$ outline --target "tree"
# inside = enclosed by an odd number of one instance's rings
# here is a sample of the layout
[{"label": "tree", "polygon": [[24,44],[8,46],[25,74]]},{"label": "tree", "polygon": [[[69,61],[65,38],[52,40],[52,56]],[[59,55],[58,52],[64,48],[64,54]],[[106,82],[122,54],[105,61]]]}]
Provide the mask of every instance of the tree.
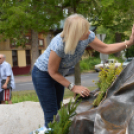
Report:
[{"label": "tree", "polygon": [[27,34],[30,30],[32,37],[31,41],[32,55],[32,62],[31,69],[35,61],[38,57],[39,56],[38,47],[38,33],[41,32],[46,32],[50,30],[51,29],[53,29],[56,24],[59,25],[59,21],[64,18],[63,15],[62,8],[58,6],[58,1],[48,0],[3,0],[4,1],[0,1],[0,34],[2,34],[4,39],[7,38],[13,39],[12,40],[13,42],[17,42],[17,46],[25,46],[26,38],[25,39],[26,32]]},{"label": "tree", "polygon": [[[109,43],[125,41],[123,40],[128,39],[131,33],[132,24],[134,23],[134,11],[133,7],[134,5],[134,1],[124,0],[117,0],[119,1],[112,0],[108,1],[104,0],[99,1],[98,2],[100,6],[99,10],[100,14],[96,15],[98,19],[95,21],[94,22],[95,25],[101,26],[107,30],[102,31],[104,32],[107,31],[107,36],[105,42],[109,44]],[[116,53],[116,56],[120,55],[118,54],[120,53]]]}]

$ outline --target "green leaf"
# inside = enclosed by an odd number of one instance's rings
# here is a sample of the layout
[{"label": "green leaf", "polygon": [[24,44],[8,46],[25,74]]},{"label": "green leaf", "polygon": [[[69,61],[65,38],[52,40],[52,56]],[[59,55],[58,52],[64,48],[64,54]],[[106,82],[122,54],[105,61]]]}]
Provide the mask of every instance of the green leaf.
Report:
[{"label": "green leaf", "polygon": [[107,7],[111,5],[114,5],[112,4],[116,1],[112,0],[101,0],[101,2],[102,6]]}]

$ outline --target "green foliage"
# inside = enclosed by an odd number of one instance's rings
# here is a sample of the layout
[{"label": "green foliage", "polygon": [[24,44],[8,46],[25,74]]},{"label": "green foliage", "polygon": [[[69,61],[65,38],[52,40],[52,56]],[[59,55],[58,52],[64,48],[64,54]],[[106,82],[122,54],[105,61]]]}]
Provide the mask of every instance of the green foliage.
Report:
[{"label": "green foliage", "polygon": [[36,91],[32,91],[28,90],[30,91],[17,91],[12,93],[12,101],[13,103],[17,103],[27,101],[31,101],[38,102],[39,101],[37,96],[35,92]]},{"label": "green foliage", "polygon": [[69,119],[75,115],[75,111],[77,107],[81,101],[77,102],[79,95],[77,98],[76,96],[75,103],[74,101],[73,103],[71,99],[70,102],[68,104],[67,108],[63,105],[59,111],[58,112],[60,119],[58,123],[55,118],[55,116],[53,122],[51,123],[49,123],[49,128],[50,128],[53,130],[46,133],[49,134],[67,134],[69,133],[69,129],[72,123],[73,122]]},{"label": "green foliage", "polygon": [[115,67],[114,63],[112,64],[110,64],[108,70],[107,68],[103,68],[99,73],[99,81],[97,82],[96,83],[97,86],[100,90],[98,95],[96,99],[94,100],[93,104],[95,107],[99,105],[104,96],[105,96],[106,92],[110,86],[119,75],[121,72],[123,68],[122,69],[122,65],[118,67]]},{"label": "green foliage", "polygon": [[106,31],[109,30],[109,34],[106,40],[108,41],[105,41],[109,43],[113,42],[114,38],[113,40],[114,33],[118,32],[124,34],[128,37],[131,30],[132,25],[134,21],[134,17],[132,14],[134,10],[133,8],[134,6],[134,1],[126,0],[119,0],[115,2],[114,0],[66,0],[62,1],[58,0],[52,1],[54,0],[50,0],[46,2],[46,0],[42,0],[38,1],[34,0],[20,0],[22,1],[16,0],[9,1],[5,0],[7,1],[0,1],[0,19],[0,32],[6,37],[21,39],[23,39],[24,38],[19,36],[26,33],[27,33],[29,29],[33,29],[38,32],[42,31],[46,31],[54,27],[56,23],[59,27],[59,20],[63,19],[64,17],[62,9],[67,8],[69,8],[69,13],[68,15],[72,13],[78,13],[83,14],[90,22],[91,20],[93,25],[101,26],[105,27]]},{"label": "green foliage", "polygon": [[114,1],[115,0],[109,0],[111,1],[107,0],[101,0],[102,7],[103,6],[107,7],[108,6],[113,5]]},{"label": "green foliage", "polygon": [[[118,31],[118,29],[121,33],[121,30],[125,31],[129,26],[133,23],[134,17],[130,18],[131,17],[127,14],[132,14],[134,2],[133,1],[119,0],[115,2],[114,0],[109,0],[111,1],[105,0],[101,0],[101,2],[99,4],[101,5],[100,9],[99,9],[101,13],[100,13],[98,17],[102,18],[101,20],[101,24],[110,28],[113,28],[111,29]],[[113,29],[114,27],[117,29]]]},{"label": "green foliage", "polygon": [[[4,38],[12,38],[19,42],[18,45],[26,44],[24,39],[26,33],[30,31],[28,30],[33,30],[39,32],[47,31],[54,28],[55,24],[58,28],[59,22],[60,20],[64,18],[63,15],[62,8],[58,7],[57,4],[58,4],[57,1],[50,0],[46,2],[46,0],[38,0],[40,1],[34,0],[20,0],[22,1],[16,0],[14,0],[10,1],[0,1],[0,34],[2,34]],[[54,15],[57,14],[59,15]]]},{"label": "green foliage", "polygon": [[94,65],[101,63],[100,62],[100,58],[92,57],[87,58],[89,59],[84,59],[80,61],[80,64],[81,72],[85,70],[93,70],[94,69]]},{"label": "green foliage", "polygon": [[[97,33],[106,33],[106,38],[104,42],[108,44],[112,44],[111,43],[124,41],[125,39],[129,39],[129,37],[131,33],[132,26],[134,21],[134,16],[132,15],[134,10],[133,8],[134,4],[134,1],[124,0],[119,0],[115,2],[115,0],[101,0],[99,3],[99,0],[97,0],[99,6],[98,10],[99,10],[98,12],[94,12],[94,16],[93,19],[95,19],[95,14],[97,17],[98,18],[94,21],[93,25],[95,25],[100,26],[96,29],[99,31],[102,31]],[[118,38],[116,38],[116,33],[119,33],[121,36],[121,40],[114,40]]]},{"label": "green foliage", "polygon": [[100,52],[96,51],[94,52],[93,53],[93,57],[100,58]]},{"label": "green foliage", "polygon": [[104,26],[102,26],[102,25],[97,28],[97,33],[100,34],[106,34],[106,37],[104,41],[105,43],[110,44],[114,42],[115,42],[115,34],[113,30],[109,29]]},{"label": "green foliage", "polygon": [[65,0],[61,2],[63,3],[62,4],[64,8],[68,8],[69,6],[69,14],[73,13],[77,13],[82,14],[88,19],[90,19],[89,16],[92,15],[94,14],[92,13],[97,11],[95,10],[94,9],[94,8],[96,4],[96,1],[95,3],[90,0],[83,0],[85,1],[81,0]]}]

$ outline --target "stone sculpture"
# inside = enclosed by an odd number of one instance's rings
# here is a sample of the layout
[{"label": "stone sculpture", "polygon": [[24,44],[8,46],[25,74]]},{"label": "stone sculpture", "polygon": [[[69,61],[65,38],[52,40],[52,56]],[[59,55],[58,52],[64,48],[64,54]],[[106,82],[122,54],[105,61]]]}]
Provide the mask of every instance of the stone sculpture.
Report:
[{"label": "stone sculpture", "polygon": [[95,91],[91,92],[92,96],[91,94],[88,98],[83,98],[81,103],[78,107],[76,111],[77,114],[73,120],[72,126],[71,126],[69,134],[134,134],[134,60],[132,60],[132,62],[125,68],[124,69],[111,86],[107,91],[106,97],[102,100],[101,104],[98,107],[94,108],[92,104],[95,98],[93,94],[95,93]]}]

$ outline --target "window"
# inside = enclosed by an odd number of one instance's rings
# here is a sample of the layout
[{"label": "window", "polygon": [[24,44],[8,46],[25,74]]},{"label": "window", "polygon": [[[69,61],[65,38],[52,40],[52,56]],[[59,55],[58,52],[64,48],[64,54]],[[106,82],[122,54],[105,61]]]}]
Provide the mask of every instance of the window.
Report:
[{"label": "window", "polygon": [[18,57],[17,50],[12,50],[12,54],[13,66],[18,66]]},{"label": "window", "polygon": [[41,47],[45,46],[44,45],[44,39],[38,39],[39,45]]},{"label": "window", "polygon": [[26,65],[31,65],[31,51],[29,50],[24,51],[26,52]]}]

